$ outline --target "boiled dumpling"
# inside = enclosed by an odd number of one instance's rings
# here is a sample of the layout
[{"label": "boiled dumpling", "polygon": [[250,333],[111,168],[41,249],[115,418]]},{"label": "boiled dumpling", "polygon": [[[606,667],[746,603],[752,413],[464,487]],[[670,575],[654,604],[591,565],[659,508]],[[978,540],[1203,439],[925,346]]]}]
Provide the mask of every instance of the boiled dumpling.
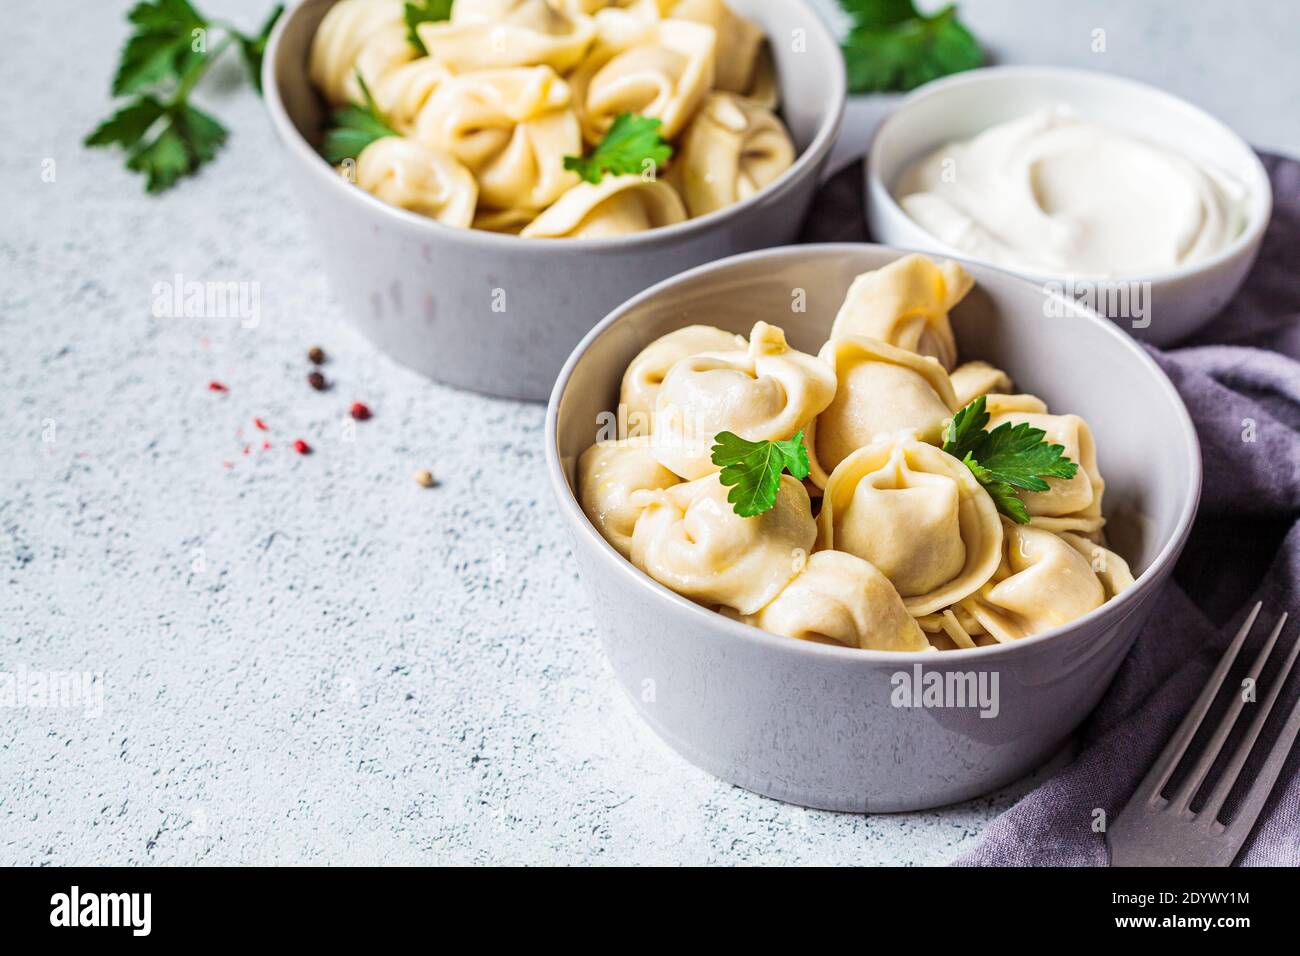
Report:
[{"label": "boiled dumpling", "polygon": [[1116,553],[1097,543],[1079,534],[1063,531],[1058,536],[1085,557],[1104,588],[1107,600],[1125,591],[1136,582],[1127,562]]},{"label": "boiled dumpling", "polygon": [[854,280],[832,326],[831,338],[858,335],[879,339],[903,349],[934,357],[949,371],[956,365],[957,351],[948,313],[967,293],[973,285],[973,278],[956,262],[948,261],[940,265],[920,254],[911,254],[877,270],[862,274]]},{"label": "boiled dumpling", "polygon": [[678,0],[669,5],[666,13],[668,17],[698,22],[713,27],[717,36],[715,78],[714,87],[719,90],[745,94],[752,86],[764,37],[763,31],[755,24],[732,11],[724,0]]},{"label": "boiled dumpling", "polygon": [[599,20],[601,33],[590,55],[570,76],[585,138],[592,144],[600,143],[619,114],[631,113],[660,119],[659,133],[666,139],[674,139],[689,120],[713,84],[716,32],[709,26],[682,20],[649,21],[622,10],[608,10]]},{"label": "boiled dumpling", "polygon": [[630,234],[682,222],[687,218],[685,208],[675,190],[665,182],[629,174],[604,177],[599,184],[580,182],[565,192],[560,198],[525,227],[520,234],[526,237],[597,239]]},{"label": "boiled dumpling", "polygon": [[450,21],[422,23],[417,28],[417,33],[430,55],[443,62],[458,73],[487,69],[545,65],[563,74],[576,66],[584,57],[595,35],[595,26],[591,18],[578,12],[565,10],[544,0],[455,0]]},{"label": "boiled dumpling", "polygon": [[790,439],[827,407],[835,393],[836,384],[834,370],[820,359],[789,347],[781,329],[760,321],[753,328],[746,351],[711,352],[684,358],[671,367],[657,395],[653,427],[655,454],[662,464],[685,479],[695,479],[718,469],[710,459],[715,436],[724,429],[750,441]]},{"label": "boiled dumpling", "polygon": [[931,651],[929,643],[890,582],[870,563],[853,555],[837,551],[823,551],[812,554],[803,570],[768,604],[755,614],[742,617],[744,621],[773,633],[801,639],[865,649],[896,651]]},{"label": "boiled dumpling", "polygon": [[642,506],[631,501],[636,492],[663,489],[678,483],[680,479],[659,465],[650,452],[648,436],[612,441],[600,442],[590,447],[580,456],[577,466],[578,499],[585,514],[611,545],[625,557],[630,555],[633,529],[642,511]]},{"label": "boiled dumpling", "polygon": [[406,48],[403,0],[342,0],[331,8],[322,20],[313,38],[308,72],[312,81],[330,103],[336,106],[363,100],[355,76],[359,59],[369,43],[377,38],[382,49],[372,54],[371,67],[404,55],[406,61],[412,58],[415,50],[404,51],[393,45],[393,36],[400,35]]},{"label": "boiled dumpling", "polygon": [[1101,606],[1107,598],[1106,590],[1085,554],[1056,534],[1041,529],[1004,520],[1005,551],[996,574],[975,596],[963,603],[967,611],[999,642],[1015,640],[1066,624]]},{"label": "boiled dumpling", "polygon": [[983,361],[977,360],[961,364],[951,372],[950,379],[959,407],[964,407],[976,398],[993,393],[1009,393],[1013,387],[1012,380],[1005,372]]},{"label": "boiled dumpling", "polygon": [[742,91],[746,98],[774,112],[780,104],[779,89],[776,80],[776,70],[771,49],[765,42],[761,47],[749,87]]},{"label": "boiled dumpling", "polygon": [[996,570],[1001,555],[1002,527],[993,501],[962,462],[938,448],[904,436],[889,436],[848,456],[829,477],[818,522],[818,550],[842,550],[870,561],[888,578],[902,596],[909,612],[916,616],[932,613],[969,595],[985,583]]},{"label": "boiled dumpling", "polygon": [[1045,440],[1063,447],[1063,454],[1079,466],[1073,479],[1047,478],[1049,490],[1043,492],[1017,491],[1025,505],[1033,525],[1051,531],[1097,532],[1104,523],[1100,507],[1105,484],[1098,469],[1094,439],[1087,423],[1077,415],[1048,415],[1045,403],[1032,395],[1008,395],[990,394],[986,400],[986,409],[990,416],[987,428],[991,430],[1004,423],[1026,423],[1045,432]]},{"label": "boiled dumpling", "polygon": [[479,183],[480,200],[485,208],[533,210],[544,208],[579,181],[576,174],[563,168],[563,156],[581,153],[582,146],[569,86],[548,66],[481,71],[453,77],[441,84],[420,113],[416,128],[417,137],[454,155],[474,173]]},{"label": "boiled dumpling", "polygon": [[656,491],[635,492],[631,501],[644,509],[634,525],[630,561],[660,583],[686,597],[706,605],[723,605],[745,615],[755,613],[776,597],[803,567],[817,534],[808,495],[801,482],[784,474],[773,509],[754,517],[740,517],[727,499],[729,491],[716,474]]},{"label": "boiled dumpling", "polygon": [[375,81],[367,81],[379,111],[393,128],[405,134],[413,132],[419,115],[433,94],[452,74],[445,65],[430,57],[420,57],[395,68]]},{"label": "boiled dumpling", "polygon": [[620,387],[620,405],[625,413],[630,433],[649,434],[657,395],[664,379],[673,365],[683,358],[707,352],[723,352],[747,349],[747,341],[743,336],[707,325],[693,325],[678,329],[658,338],[644,348],[627,367]]},{"label": "boiled dumpling", "polygon": [[356,160],[356,181],[359,186],[389,204],[424,215],[451,226],[468,228],[473,218],[478,188],[471,173],[450,154],[421,142],[401,137],[390,136],[376,140],[365,147]]},{"label": "boiled dumpling", "polygon": [[871,443],[877,436],[902,430],[913,431],[926,442],[938,440],[944,421],[960,408],[947,374],[936,359],[867,338],[849,335],[828,340],[818,356],[834,369],[837,383],[835,396],[816,421],[811,440],[812,478],[819,487],[824,487],[827,475],[854,451]]},{"label": "boiled dumpling", "polygon": [[699,216],[724,208],[751,196],[773,181],[794,163],[794,146],[782,123],[770,110],[731,93],[710,93],[685,132],[679,152],[671,167],[670,176],[681,192],[691,216]]}]

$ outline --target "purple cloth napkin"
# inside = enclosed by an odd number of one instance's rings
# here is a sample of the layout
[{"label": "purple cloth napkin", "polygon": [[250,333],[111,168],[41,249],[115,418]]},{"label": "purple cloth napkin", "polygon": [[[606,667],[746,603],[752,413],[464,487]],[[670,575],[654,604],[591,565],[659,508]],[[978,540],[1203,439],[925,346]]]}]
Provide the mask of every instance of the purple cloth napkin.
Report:
[{"label": "purple cloth napkin", "polygon": [[[991,823],[977,846],[956,862],[960,865],[1107,865],[1105,837],[1091,829],[1095,807],[1114,819],[1193,701],[1230,638],[1256,600],[1264,602],[1260,620],[1271,625],[1284,609],[1293,615],[1258,686],[1267,688],[1278,661],[1300,630],[1300,161],[1263,155],[1274,193],[1273,217],[1257,262],[1237,298],[1193,340],[1175,349],[1149,351],[1176,385],[1196,424],[1204,460],[1204,490],[1197,522],[1173,578],[1106,695],[1078,733],[1079,752],[1071,763]],[[1238,865],[1300,865],[1300,745],[1291,753],[1270,799],[1237,860]],[[803,238],[808,242],[867,241],[862,214],[862,168],[858,162],[829,180],[819,194]],[[1300,693],[1300,675],[1292,675],[1242,776],[1247,781]],[[1238,663],[1243,668],[1267,630],[1258,624]],[[1249,421],[1253,421],[1255,442],[1242,441]],[[1230,816],[1237,793],[1224,810]]]}]

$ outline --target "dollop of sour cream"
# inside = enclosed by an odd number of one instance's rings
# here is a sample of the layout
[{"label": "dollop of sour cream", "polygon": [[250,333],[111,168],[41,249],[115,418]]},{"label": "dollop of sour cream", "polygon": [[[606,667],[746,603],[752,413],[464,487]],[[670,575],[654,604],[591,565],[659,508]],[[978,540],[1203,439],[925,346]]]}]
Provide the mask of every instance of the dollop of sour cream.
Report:
[{"label": "dollop of sour cream", "polygon": [[1166,272],[1204,260],[1229,245],[1245,227],[1245,187],[1221,170],[1142,139],[1080,119],[1062,105],[994,126],[969,140],[948,144],[908,167],[893,190],[906,214],[937,238],[965,254],[1018,272],[1110,278],[1146,276]]}]

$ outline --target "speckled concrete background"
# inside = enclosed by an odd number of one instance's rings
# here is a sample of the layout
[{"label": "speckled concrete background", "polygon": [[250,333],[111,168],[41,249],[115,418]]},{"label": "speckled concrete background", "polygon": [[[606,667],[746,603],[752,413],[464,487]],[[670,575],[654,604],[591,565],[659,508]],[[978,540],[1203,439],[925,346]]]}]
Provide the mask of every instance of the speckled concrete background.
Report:
[{"label": "speckled concrete background", "polygon": [[[635,718],[603,663],[543,477],[541,408],[479,398],[427,383],[375,352],[344,324],[283,181],[279,154],[257,99],[238,86],[236,69],[216,71],[201,98],[235,133],[217,164],[164,198],[148,199],[114,154],[81,150],[79,140],[108,109],[106,86],[124,29],[125,3],[11,2],[0,80],[6,147],[0,154],[0,627],[0,669],[102,673],[102,714],[74,707],[14,706],[0,710],[0,864],[550,862],[693,863],[945,863],[1027,785],[944,811],[885,817],[840,816],[782,805],[720,783],[679,760]],[[1284,33],[1239,21],[1195,23],[1197,4],[1159,3],[1167,22],[1107,4],[1097,23],[1168,70],[1169,86],[1206,103],[1263,144],[1300,152],[1293,115],[1280,127],[1277,97],[1300,86]],[[232,320],[153,317],[155,285],[187,280],[258,282],[261,316],[255,329]],[[1005,3],[969,2],[974,25],[1007,60],[1054,61],[1085,40],[1041,33]],[[304,384],[307,346],[325,346],[334,390],[316,394]],[[205,1],[200,6],[250,24],[268,4]],[[344,410],[359,398],[376,412],[349,435]],[[414,468],[430,467],[442,484],[426,491],[410,480]],[[1271,82],[1254,82],[1251,66],[1267,62]],[[316,447],[309,458],[290,450],[295,437]],[[1212,77],[1197,53],[1228,64]]]}]

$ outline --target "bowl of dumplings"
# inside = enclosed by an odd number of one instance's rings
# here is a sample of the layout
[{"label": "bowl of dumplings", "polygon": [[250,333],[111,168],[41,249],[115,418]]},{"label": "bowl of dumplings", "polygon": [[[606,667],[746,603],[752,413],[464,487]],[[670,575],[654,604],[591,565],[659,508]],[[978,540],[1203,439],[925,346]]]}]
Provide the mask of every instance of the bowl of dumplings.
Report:
[{"label": "bowl of dumplings", "polygon": [[915,810],[971,798],[1007,784],[1058,754],[1097,702],[1131,646],[1185,543],[1199,500],[1202,464],[1193,425],[1174,387],[1141,348],[1092,311],[999,270],[866,245],[831,244],[758,251],[697,268],[632,298],[588,334],[569,359],[552,393],[547,423],[548,470],[605,654],[637,710],[674,749],[716,776],[768,796],[812,807],[858,812]]},{"label": "bowl of dumplings", "polygon": [[433,379],[483,394],[544,402],[566,357],[582,336],[611,309],[656,282],[708,261],[796,240],[840,126],[845,100],[845,76],[837,42],[804,0],[339,0],[306,0],[280,19],[268,44],[262,79],[269,113],[285,148],[290,179],[316,235],[334,288],[350,320],[382,350]]}]

